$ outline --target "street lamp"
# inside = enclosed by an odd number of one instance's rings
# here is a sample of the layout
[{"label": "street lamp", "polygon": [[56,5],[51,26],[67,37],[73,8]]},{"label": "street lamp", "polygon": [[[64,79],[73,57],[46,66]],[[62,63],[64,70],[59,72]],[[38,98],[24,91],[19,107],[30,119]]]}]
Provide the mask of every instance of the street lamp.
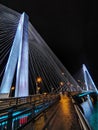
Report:
[{"label": "street lamp", "polygon": [[15,87],[13,85],[10,90],[10,94],[11,98],[15,89]]},{"label": "street lamp", "polygon": [[41,77],[37,77],[36,80],[36,94],[39,94],[40,89],[39,84],[40,83],[42,82],[42,78]]},{"label": "street lamp", "polygon": [[41,83],[42,82],[42,78],[41,77],[37,77],[36,81],[37,83]]},{"label": "street lamp", "polygon": [[64,72],[60,73],[63,75],[64,75]]},{"label": "street lamp", "polygon": [[61,81],[60,84],[60,86],[63,86],[64,84],[65,83]]},{"label": "street lamp", "polygon": [[14,90],[16,88],[13,86],[12,85],[11,90]]},{"label": "street lamp", "polygon": [[59,84],[60,86],[60,91],[64,90],[63,89],[62,87],[64,86],[64,82],[61,81]]}]

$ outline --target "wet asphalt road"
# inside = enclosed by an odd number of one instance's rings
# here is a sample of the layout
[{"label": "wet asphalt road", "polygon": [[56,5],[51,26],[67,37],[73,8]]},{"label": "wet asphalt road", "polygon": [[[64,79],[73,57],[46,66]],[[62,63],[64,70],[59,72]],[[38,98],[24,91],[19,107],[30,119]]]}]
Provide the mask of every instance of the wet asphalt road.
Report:
[{"label": "wet asphalt road", "polygon": [[52,122],[52,124],[50,128],[48,129],[53,130],[81,130],[81,129],[79,125],[78,118],[73,105],[71,99],[72,98],[67,97],[69,96],[64,95],[60,97],[62,98],[61,99],[59,104],[57,105],[59,106],[55,116]]},{"label": "wet asphalt road", "polygon": [[44,130],[81,130],[80,126],[79,125],[78,119],[74,106],[70,97],[69,97],[65,94],[66,95],[61,95],[61,99],[58,104],[57,104],[53,107],[38,120],[34,123],[34,125],[33,130],[42,130],[43,127],[47,121],[47,120],[51,114],[52,114],[55,109],[56,109],[56,111],[54,115],[47,126],[48,127]]}]

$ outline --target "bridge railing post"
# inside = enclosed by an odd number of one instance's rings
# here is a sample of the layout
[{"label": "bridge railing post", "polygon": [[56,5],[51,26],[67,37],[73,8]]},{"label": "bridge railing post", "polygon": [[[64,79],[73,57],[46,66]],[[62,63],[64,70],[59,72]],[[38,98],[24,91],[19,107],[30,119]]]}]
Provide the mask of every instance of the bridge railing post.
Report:
[{"label": "bridge railing post", "polygon": [[18,98],[16,98],[16,107],[18,104]]},{"label": "bridge railing post", "polygon": [[12,107],[8,112],[8,121],[7,126],[7,130],[12,130],[12,119],[13,115],[12,117],[13,111]]}]

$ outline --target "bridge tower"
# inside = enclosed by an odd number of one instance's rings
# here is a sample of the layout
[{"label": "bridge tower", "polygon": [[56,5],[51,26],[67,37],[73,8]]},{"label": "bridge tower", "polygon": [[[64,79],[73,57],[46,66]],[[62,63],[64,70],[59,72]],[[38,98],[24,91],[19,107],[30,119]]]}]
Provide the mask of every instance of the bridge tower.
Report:
[{"label": "bridge tower", "polygon": [[17,29],[13,42],[11,50],[9,56],[6,66],[3,78],[1,83],[0,92],[0,93],[5,94],[3,93],[8,93],[9,95],[10,91],[12,85],[13,79],[15,72],[16,69],[16,80],[15,93],[15,97],[28,96],[28,15],[27,17],[26,13],[22,13],[24,14],[21,14]]},{"label": "bridge tower", "polygon": [[84,79],[87,92],[88,90],[92,90],[98,92],[98,91],[95,85],[93,80],[90,75],[85,65],[83,64],[82,70],[83,68]]}]

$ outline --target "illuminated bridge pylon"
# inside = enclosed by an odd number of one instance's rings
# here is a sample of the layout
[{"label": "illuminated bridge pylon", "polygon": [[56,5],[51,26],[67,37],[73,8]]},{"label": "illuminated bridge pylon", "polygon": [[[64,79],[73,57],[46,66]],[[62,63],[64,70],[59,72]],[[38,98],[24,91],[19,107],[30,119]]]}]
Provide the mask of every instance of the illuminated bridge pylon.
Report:
[{"label": "illuminated bridge pylon", "polygon": [[87,69],[85,65],[83,63],[83,71],[85,83],[86,89],[87,91],[90,90],[97,92],[98,92],[98,91],[92,78],[90,75],[90,74]]},{"label": "illuminated bridge pylon", "polygon": [[28,96],[28,17],[24,12],[20,17],[19,23],[17,27],[16,33],[13,41],[11,49],[8,60],[6,66],[4,74],[1,85],[0,89],[0,93],[10,93],[11,86],[12,86],[13,79],[15,72],[15,68],[16,70],[16,84],[15,93],[15,97]]},{"label": "illuminated bridge pylon", "polygon": [[77,80],[83,91],[93,91],[98,93],[97,87],[96,86],[88,70],[87,69],[87,68],[84,63],[82,66],[82,69],[77,73],[75,77],[76,77]]}]

